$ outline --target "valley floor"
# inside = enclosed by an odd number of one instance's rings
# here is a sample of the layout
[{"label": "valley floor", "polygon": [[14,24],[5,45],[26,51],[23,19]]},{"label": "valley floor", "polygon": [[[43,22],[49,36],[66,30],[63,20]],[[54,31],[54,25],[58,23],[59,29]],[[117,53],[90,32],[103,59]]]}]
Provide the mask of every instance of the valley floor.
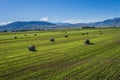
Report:
[{"label": "valley floor", "polygon": [[[50,31],[42,31],[22,32],[16,32],[0,33],[0,80],[120,80],[120,30],[116,29],[100,29],[102,30],[96,29],[89,29],[91,30],[85,29],[87,30],[70,30],[62,31],[64,30]],[[37,51],[33,52],[29,51],[28,48],[29,45],[35,45],[37,50]],[[90,39],[91,43],[94,43],[91,45],[85,45],[83,41],[87,39]],[[54,36],[55,42],[50,42],[49,39]],[[66,39],[64,36],[66,33],[68,36]],[[16,35],[17,39],[13,39]],[[100,34],[101,31],[104,34]],[[86,33],[83,36],[82,33]]]}]

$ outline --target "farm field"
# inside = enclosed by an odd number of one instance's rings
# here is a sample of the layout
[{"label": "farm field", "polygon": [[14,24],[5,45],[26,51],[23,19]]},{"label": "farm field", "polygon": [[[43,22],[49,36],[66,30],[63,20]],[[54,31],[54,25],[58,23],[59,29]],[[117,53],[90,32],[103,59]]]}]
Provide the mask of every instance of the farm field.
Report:
[{"label": "farm field", "polygon": [[[120,80],[120,30],[118,29],[88,29],[77,29],[73,30],[68,30],[62,31],[64,30],[48,31],[37,31],[17,32],[6,32],[0,33],[0,80]],[[35,45],[37,51],[32,52],[32,51],[27,50],[29,45]],[[88,38],[92,44],[90,45],[85,45],[84,42]],[[54,36],[55,42],[50,42],[49,39]],[[68,36],[66,39],[64,36],[66,33]],[[14,39],[15,35],[18,38]],[[102,33],[104,34],[100,34],[100,30]],[[86,33],[83,36],[82,33]]]}]

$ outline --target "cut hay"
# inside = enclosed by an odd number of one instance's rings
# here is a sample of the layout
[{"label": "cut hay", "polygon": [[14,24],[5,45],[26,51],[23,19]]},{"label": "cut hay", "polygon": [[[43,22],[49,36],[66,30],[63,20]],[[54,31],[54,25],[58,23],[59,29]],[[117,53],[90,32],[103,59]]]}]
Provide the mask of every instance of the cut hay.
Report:
[{"label": "cut hay", "polygon": [[50,42],[54,42],[55,41],[54,38],[50,38]]},{"label": "cut hay", "polygon": [[89,39],[87,39],[83,42],[86,44],[91,44]]},{"label": "cut hay", "polygon": [[29,51],[36,51],[36,47],[34,45],[30,45],[28,48]]}]

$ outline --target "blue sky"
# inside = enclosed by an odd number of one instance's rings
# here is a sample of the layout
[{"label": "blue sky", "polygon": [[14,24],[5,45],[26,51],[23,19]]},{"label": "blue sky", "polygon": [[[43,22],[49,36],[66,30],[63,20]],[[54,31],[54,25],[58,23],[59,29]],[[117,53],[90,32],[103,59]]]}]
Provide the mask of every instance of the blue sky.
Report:
[{"label": "blue sky", "polygon": [[30,20],[36,21],[41,20],[53,22],[69,22],[73,23],[84,22],[91,22],[98,21],[102,20],[116,17],[120,17],[120,0],[0,0],[0,23],[10,22],[17,21],[32,21]]}]

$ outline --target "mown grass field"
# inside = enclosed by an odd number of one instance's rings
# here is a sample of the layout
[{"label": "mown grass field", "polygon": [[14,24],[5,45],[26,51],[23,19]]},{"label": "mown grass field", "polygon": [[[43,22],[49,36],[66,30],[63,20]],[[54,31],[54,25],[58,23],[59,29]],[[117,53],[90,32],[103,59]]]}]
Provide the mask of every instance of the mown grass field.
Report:
[{"label": "mown grass field", "polygon": [[[112,29],[102,29],[103,34],[99,34],[101,30],[97,29],[76,30],[78,29],[74,30],[66,30],[67,33],[61,30],[60,32],[59,30],[53,31],[41,31],[21,32],[16,32],[0,33],[0,80],[120,80],[120,30]],[[32,52],[28,50],[28,46],[32,44],[35,45],[37,50],[38,51]],[[84,45],[84,40],[87,40],[85,39],[90,39],[90,41],[94,44],[92,45]],[[55,42],[50,42],[48,38],[55,37]],[[65,34],[68,34],[69,37],[67,38],[64,37]],[[86,33],[86,32],[90,33],[86,35],[82,35],[82,33]],[[17,39],[14,39],[14,36],[17,36]],[[35,37],[34,34],[38,34]],[[26,34],[27,36],[24,35]]]}]

